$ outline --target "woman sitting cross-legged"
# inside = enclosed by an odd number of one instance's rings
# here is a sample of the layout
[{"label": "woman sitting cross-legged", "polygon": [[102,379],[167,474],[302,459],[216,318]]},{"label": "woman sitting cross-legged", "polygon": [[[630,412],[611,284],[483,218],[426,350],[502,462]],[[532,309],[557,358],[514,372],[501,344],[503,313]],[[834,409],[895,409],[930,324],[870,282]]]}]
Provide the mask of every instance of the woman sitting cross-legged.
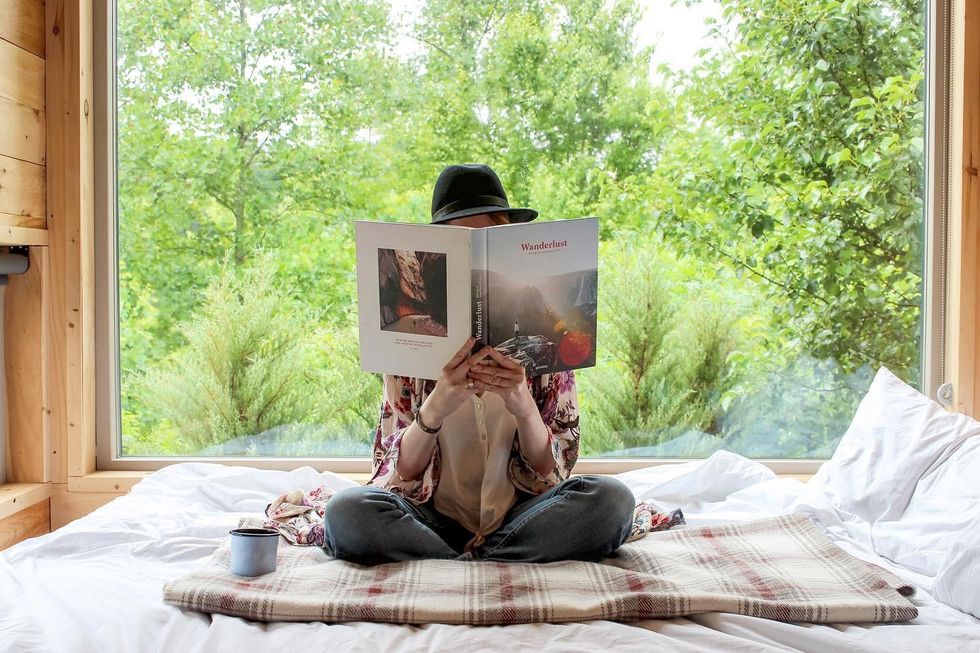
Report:
[{"label": "woman sitting cross-legged", "polygon": [[[515,360],[488,346],[471,354],[476,339],[470,338],[443,368],[437,381],[385,375],[380,418],[375,436],[372,479],[364,486],[341,490],[327,503],[324,517],[325,549],[336,557],[363,564],[426,558],[545,562],[567,559],[600,560],[615,551],[630,534],[635,500],[630,488],[614,478],[588,475],[569,477],[577,458],[580,434],[575,376],[572,370],[530,377]],[[489,167],[452,165],[440,175],[433,201],[433,221],[475,228],[514,221],[525,222],[537,216],[531,209],[509,209],[499,180]]]}]

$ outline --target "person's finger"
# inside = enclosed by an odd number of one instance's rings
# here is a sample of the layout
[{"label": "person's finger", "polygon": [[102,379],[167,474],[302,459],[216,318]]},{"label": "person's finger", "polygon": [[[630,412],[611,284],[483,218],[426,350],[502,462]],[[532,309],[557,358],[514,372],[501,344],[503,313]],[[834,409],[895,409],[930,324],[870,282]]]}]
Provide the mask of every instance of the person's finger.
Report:
[{"label": "person's finger", "polygon": [[494,360],[492,358],[488,359],[485,359],[474,365],[473,368],[478,369],[492,369],[490,370],[504,369]]},{"label": "person's finger", "polygon": [[447,363],[446,367],[451,369],[455,367],[466,358],[467,354],[470,350],[475,342],[475,338],[472,336],[466,340],[462,346]]},{"label": "person's finger", "polygon": [[494,350],[488,345],[476,353],[470,356],[462,363],[459,365],[465,365],[468,371],[475,363],[480,361]]},{"label": "person's finger", "polygon": [[496,368],[483,370],[471,369],[468,374],[489,382],[496,384],[498,380],[505,383],[515,384],[519,381],[523,379],[522,375],[517,371],[506,370],[505,368]]},{"label": "person's finger", "polygon": [[502,367],[509,369],[517,369],[521,366],[510,358],[501,353],[495,349],[491,349],[490,356]]},{"label": "person's finger", "polygon": [[489,355],[493,361],[494,361],[501,367],[509,369],[515,369],[519,366],[514,361],[502,353],[495,349],[492,349]]},{"label": "person's finger", "polygon": [[491,382],[493,377],[490,373],[478,373],[471,371],[470,372],[467,377],[475,382],[480,382],[488,384],[495,384]]},{"label": "person's finger", "polygon": [[500,367],[484,367],[480,368],[472,368],[469,373],[478,373],[484,375],[485,379],[495,376],[506,383],[513,384],[523,382],[527,379],[522,370],[510,370]]},{"label": "person's finger", "polygon": [[480,380],[474,380],[475,387],[475,391],[487,391],[496,392],[501,388],[492,385],[484,381]]}]

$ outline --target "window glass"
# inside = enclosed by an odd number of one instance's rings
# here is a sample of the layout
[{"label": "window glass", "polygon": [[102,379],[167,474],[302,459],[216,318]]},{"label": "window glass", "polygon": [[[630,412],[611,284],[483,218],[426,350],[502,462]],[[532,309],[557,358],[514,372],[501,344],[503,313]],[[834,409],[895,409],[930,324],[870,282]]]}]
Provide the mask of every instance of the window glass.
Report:
[{"label": "window glass", "polygon": [[358,370],[353,224],[356,219],[428,222],[431,185],[445,164],[487,162],[500,173],[512,205],[535,207],[543,219],[600,216],[598,366],[577,372],[583,456],[701,457],[722,448],[757,458],[821,458],[831,454],[877,367],[884,365],[912,384],[920,383],[923,261],[924,7],[921,2],[574,0],[473,1],[287,0],[117,0],[118,240],[121,451],[122,455],[369,456],[381,393],[380,377]]}]

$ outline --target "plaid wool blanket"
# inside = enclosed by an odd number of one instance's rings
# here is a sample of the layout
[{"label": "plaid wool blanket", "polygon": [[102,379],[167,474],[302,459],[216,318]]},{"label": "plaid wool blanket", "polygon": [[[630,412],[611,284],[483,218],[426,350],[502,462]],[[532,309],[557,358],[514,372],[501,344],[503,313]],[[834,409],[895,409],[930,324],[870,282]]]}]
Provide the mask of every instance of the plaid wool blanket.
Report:
[{"label": "plaid wool blanket", "polygon": [[783,621],[824,623],[906,621],[917,617],[917,610],[909,600],[915,589],[890,572],[855,558],[828,540],[804,514],[792,514],[750,522],[656,532],[622,547],[611,557],[599,562],[566,561],[542,564],[479,561],[423,560],[364,566],[329,557],[321,548],[281,545],[277,572],[251,579],[237,577],[228,572],[229,552],[227,541],[216,551],[207,568],[165,584],[163,600],[175,606],[208,613],[219,613],[261,621],[365,621],[399,623],[500,624],[602,620],[629,621],[723,611]]}]

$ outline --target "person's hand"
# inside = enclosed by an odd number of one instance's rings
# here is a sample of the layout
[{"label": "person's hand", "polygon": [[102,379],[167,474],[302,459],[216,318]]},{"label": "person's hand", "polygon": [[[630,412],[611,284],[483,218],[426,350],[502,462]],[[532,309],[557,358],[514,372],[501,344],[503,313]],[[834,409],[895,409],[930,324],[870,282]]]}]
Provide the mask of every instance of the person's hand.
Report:
[{"label": "person's hand", "polygon": [[441,424],[444,419],[456,410],[463,401],[482,391],[475,382],[471,384],[468,374],[472,366],[482,360],[493,350],[488,346],[471,355],[467,355],[476,341],[475,337],[470,337],[449,361],[445,365],[433,391],[424,402],[425,416],[434,421],[434,425],[426,421],[427,425],[435,428],[435,424]]},{"label": "person's hand", "polygon": [[538,411],[527,384],[525,368],[512,358],[506,356],[495,349],[490,348],[489,357],[471,366],[469,374],[478,389],[492,391],[503,399],[506,409],[517,418],[527,417]]}]

